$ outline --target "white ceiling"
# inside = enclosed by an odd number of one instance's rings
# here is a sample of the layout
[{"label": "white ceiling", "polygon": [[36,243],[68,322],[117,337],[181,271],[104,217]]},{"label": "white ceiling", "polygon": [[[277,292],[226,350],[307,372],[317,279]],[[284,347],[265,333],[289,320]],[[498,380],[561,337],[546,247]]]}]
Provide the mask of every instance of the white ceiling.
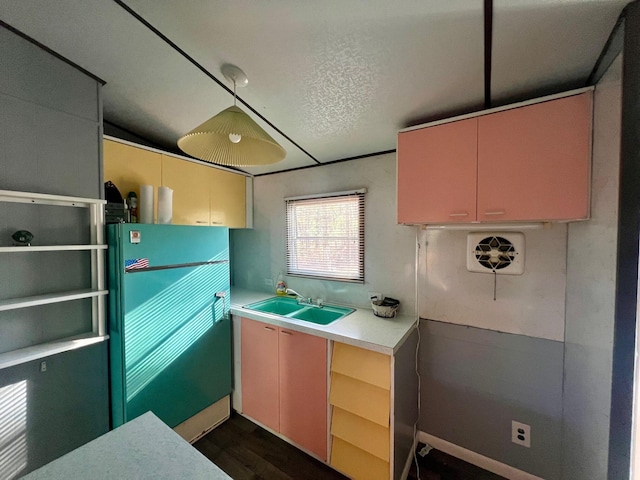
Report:
[{"label": "white ceiling", "polygon": [[[174,151],[179,137],[231,104],[233,96],[121,5],[124,4],[223,84],[229,86],[219,70],[224,62],[240,66],[249,78],[249,86],[238,91],[238,97],[274,125],[285,137],[240,102],[240,106],[288,151],[284,161],[268,166],[242,169],[252,174],[280,171],[395,149],[397,130],[425,121],[482,109],[484,105],[484,20],[482,0],[331,0],[313,1],[279,0],[163,0],[3,0],[0,4],[0,19],[106,81],[103,91],[104,119]],[[493,0],[492,106],[584,85],[614,25],[627,0]]]}]

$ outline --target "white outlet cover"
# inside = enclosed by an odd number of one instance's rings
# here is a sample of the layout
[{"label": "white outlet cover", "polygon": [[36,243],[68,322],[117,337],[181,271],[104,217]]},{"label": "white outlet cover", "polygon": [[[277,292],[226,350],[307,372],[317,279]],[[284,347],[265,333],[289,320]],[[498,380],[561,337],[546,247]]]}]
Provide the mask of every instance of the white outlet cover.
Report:
[{"label": "white outlet cover", "polygon": [[530,425],[525,424],[516,421],[512,421],[512,442],[525,447],[530,448],[531,444],[531,429]]},{"label": "white outlet cover", "polygon": [[501,275],[520,275],[524,273],[525,259],[525,235],[520,232],[472,232],[467,235],[467,270],[471,272],[496,274]]}]

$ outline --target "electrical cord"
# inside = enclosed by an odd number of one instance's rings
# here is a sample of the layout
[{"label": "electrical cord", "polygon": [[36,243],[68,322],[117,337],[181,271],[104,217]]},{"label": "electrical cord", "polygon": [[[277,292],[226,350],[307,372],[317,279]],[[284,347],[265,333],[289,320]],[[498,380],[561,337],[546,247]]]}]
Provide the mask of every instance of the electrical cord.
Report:
[{"label": "electrical cord", "polygon": [[416,235],[416,249],[415,280],[415,310],[417,317],[416,323],[417,339],[415,354],[415,371],[418,383],[417,402],[417,417],[413,427],[413,439],[414,443],[413,448],[413,452],[414,462],[416,466],[416,471],[417,479],[420,480],[420,471],[417,454],[417,431],[421,413],[421,380],[419,370],[419,350],[421,338],[420,333],[420,320],[418,304],[419,283],[418,281],[419,277],[420,251],[420,230],[417,228]]},{"label": "electrical cord", "polygon": [[413,429],[414,446],[413,451],[414,460],[416,467],[417,479],[420,479],[420,472],[417,454],[417,428],[421,413],[421,380],[419,372],[419,351],[421,335],[420,334],[420,319],[416,320],[417,340],[415,355],[415,371],[418,383],[417,402],[417,418],[414,424]]}]

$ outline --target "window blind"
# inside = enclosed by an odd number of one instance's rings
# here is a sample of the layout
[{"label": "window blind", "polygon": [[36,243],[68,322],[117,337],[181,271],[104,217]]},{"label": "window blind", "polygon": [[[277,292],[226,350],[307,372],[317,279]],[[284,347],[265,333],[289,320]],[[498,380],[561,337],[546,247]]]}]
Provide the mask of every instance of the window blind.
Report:
[{"label": "window blind", "polygon": [[364,282],[364,190],[337,194],[327,194],[314,197],[302,197],[286,199],[286,265],[288,274],[356,282]]}]

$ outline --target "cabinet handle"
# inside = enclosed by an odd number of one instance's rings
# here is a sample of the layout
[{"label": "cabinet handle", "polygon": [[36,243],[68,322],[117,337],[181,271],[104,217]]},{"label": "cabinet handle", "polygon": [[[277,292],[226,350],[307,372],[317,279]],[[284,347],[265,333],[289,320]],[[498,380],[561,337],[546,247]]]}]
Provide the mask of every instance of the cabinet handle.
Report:
[{"label": "cabinet handle", "polygon": [[291,336],[293,335],[292,333],[287,331],[281,330],[281,332],[282,334]]},{"label": "cabinet handle", "polygon": [[485,215],[503,215],[506,213],[503,211],[495,211],[491,212],[485,212]]},{"label": "cabinet handle", "polygon": [[448,215],[451,217],[464,217],[469,215],[469,214],[465,212],[466,213],[452,213]]},{"label": "cabinet handle", "polygon": [[207,224],[210,222],[206,221],[202,221],[196,220],[196,223],[199,224]]},{"label": "cabinet handle", "polygon": [[265,329],[269,331],[275,331],[275,328],[270,327],[266,326],[264,326],[264,330]]}]

